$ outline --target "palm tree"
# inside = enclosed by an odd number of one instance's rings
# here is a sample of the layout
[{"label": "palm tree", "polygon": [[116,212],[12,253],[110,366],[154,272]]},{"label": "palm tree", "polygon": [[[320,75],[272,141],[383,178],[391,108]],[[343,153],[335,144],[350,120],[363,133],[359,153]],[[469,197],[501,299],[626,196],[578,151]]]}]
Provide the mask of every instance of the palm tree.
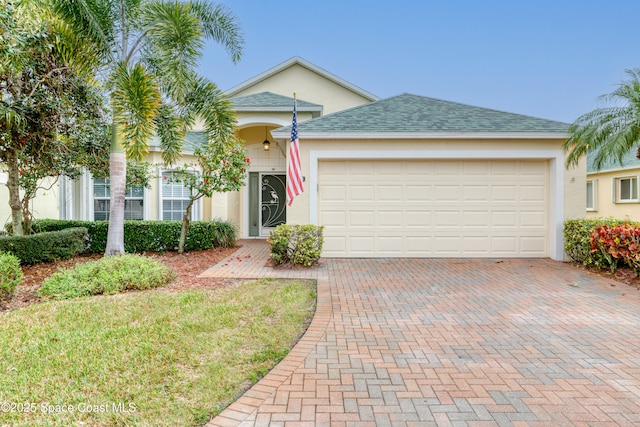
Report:
[{"label": "palm tree", "polygon": [[564,150],[569,153],[566,160],[567,166],[576,166],[580,159],[590,151],[594,152],[593,165],[598,170],[607,160],[616,160],[622,164],[622,157],[632,149],[637,149],[637,155],[640,159],[640,104],[640,69],[633,70],[626,70],[629,79],[622,82],[612,93],[601,96],[601,99],[612,103],[614,105],[597,109],[581,116],[569,127],[570,136],[563,145]]},{"label": "palm tree", "polygon": [[243,38],[234,17],[225,7],[199,0],[188,1],[172,0],[52,0],[55,4],[54,10],[87,37],[97,41],[106,49],[102,59],[107,68],[106,85],[111,95],[111,109],[113,116],[110,173],[111,196],[109,226],[105,256],[124,253],[124,215],[126,159],[138,161],[147,153],[150,140],[155,135],[159,138],[165,164],[171,165],[178,159],[187,130],[195,124],[196,119],[202,119],[209,140],[224,143],[232,139],[236,127],[235,115],[230,103],[216,85],[197,74],[195,68],[208,38],[223,45],[233,62],[240,60]]}]

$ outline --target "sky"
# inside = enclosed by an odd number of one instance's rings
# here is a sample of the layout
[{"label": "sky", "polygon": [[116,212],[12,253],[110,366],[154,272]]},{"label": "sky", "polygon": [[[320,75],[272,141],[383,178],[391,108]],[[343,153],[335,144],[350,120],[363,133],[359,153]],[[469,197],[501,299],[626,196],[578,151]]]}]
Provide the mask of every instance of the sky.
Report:
[{"label": "sky", "polygon": [[570,123],[583,114],[608,104],[598,97],[614,90],[619,83],[626,79],[625,70],[640,67],[640,1],[636,0],[385,0],[319,0],[224,0],[218,1],[234,13],[242,29],[245,41],[242,58],[236,65],[219,45],[208,43],[198,70],[222,89],[227,90],[294,56],[298,56],[381,98],[409,93]]}]

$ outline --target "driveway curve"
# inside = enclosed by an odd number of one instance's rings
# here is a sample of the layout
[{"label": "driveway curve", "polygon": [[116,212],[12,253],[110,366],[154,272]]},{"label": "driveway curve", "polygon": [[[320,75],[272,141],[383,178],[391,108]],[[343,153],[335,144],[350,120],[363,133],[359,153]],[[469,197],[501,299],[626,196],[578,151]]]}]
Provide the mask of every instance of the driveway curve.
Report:
[{"label": "driveway curve", "polygon": [[214,426],[536,426],[562,425],[593,426],[640,426],[640,291],[585,272],[573,266],[549,260],[443,259],[323,259],[319,268],[308,270],[275,270],[265,266],[269,247],[262,241],[245,241],[235,256],[211,268],[202,276],[219,277],[297,277],[318,279],[318,310],[308,331],[294,349],[276,368],[207,425]]}]

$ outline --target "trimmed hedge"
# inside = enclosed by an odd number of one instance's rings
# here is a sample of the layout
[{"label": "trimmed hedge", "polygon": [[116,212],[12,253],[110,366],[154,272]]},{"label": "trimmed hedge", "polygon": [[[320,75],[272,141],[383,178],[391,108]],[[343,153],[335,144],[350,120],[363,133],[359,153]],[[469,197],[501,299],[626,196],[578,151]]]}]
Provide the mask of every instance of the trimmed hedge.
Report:
[{"label": "trimmed hedge", "polygon": [[587,219],[574,219],[566,220],[564,224],[564,229],[565,251],[572,259],[586,266],[592,265],[602,269],[610,269],[615,267],[607,256],[601,251],[592,251],[591,236],[592,231],[599,225],[605,225],[611,227],[628,224],[633,225],[640,225],[639,223],[612,218],[589,218]]},{"label": "trimmed hedge", "polygon": [[271,233],[268,241],[271,245],[271,258],[275,265],[286,264],[297,264],[309,267],[319,260],[322,251],[323,241],[323,227],[312,225],[299,225],[283,224],[276,227]]},{"label": "trimmed hedge", "polygon": [[[177,250],[182,225],[182,221],[148,221],[124,220],[125,249],[127,253],[161,252]],[[190,223],[185,245],[185,251],[209,249],[215,247],[229,247],[234,245],[237,239],[237,229],[232,223],[225,221],[194,221]],[[32,226],[36,232],[41,232],[59,230],[75,227],[85,227],[88,231],[88,239],[85,251],[93,253],[103,253],[106,247],[108,227],[108,221],[93,221],[59,220],[42,219],[33,221]]]},{"label": "trimmed hedge", "polygon": [[19,260],[16,256],[5,252],[0,252],[0,302],[10,299],[21,280],[23,275]]},{"label": "trimmed hedge", "polygon": [[23,236],[0,236],[0,251],[9,252],[15,255],[20,261],[21,265],[29,265],[44,262],[50,262],[62,259],[67,259],[83,252],[87,238],[87,229],[82,227],[77,227],[62,230],[46,232]]}]

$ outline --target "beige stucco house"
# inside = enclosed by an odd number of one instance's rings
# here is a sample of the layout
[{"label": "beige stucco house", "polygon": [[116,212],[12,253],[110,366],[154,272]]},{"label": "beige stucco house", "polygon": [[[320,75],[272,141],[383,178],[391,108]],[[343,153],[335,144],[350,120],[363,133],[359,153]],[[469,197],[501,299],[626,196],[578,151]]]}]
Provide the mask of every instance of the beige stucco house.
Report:
[{"label": "beige stucco house", "polygon": [[[382,99],[296,56],[227,91],[236,109],[240,136],[252,161],[246,184],[240,192],[221,194],[201,201],[194,211],[194,219],[222,218],[235,222],[242,238],[265,238],[278,223],[311,223],[325,226],[325,256],[344,257],[549,257],[563,260],[562,226],[564,219],[585,216],[585,161],[573,170],[565,170],[562,144],[566,137],[567,124],[408,94]],[[93,179],[87,174],[79,181],[62,180],[49,199],[45,216],[58,218],[103,219],[108,213],[108,182]],[[127,199],[127,218],[179,219],[185,199],[184,189],[165,180],[172,168],[158,165],[157,178],[149,189],[131,189]],[[298,124],[305,192],[285,208],[284,189],[294,92],[297,99]],[[196,129],[187,138],[184,160],[189,161],[191,152],[204,136]],[[153,146],[148,161],[160,163],[158,147]],[[0,219],[8,218],[7,206],[0,206]],[[270,141],[265,151],[264,140]]]},{"label": "beige stucco house", "polygon": [[595,168],[593,160],[595,153],[589,153],[587,164],[586,202],[587,217],[612,217],[620,219],[628,219],[632,221],[640,221],[640,196],[637,182],[640,178],[640,159],[637,158],[635,148],[622,157],[622,162],[614,161],[608,161],[598,169]]}]

